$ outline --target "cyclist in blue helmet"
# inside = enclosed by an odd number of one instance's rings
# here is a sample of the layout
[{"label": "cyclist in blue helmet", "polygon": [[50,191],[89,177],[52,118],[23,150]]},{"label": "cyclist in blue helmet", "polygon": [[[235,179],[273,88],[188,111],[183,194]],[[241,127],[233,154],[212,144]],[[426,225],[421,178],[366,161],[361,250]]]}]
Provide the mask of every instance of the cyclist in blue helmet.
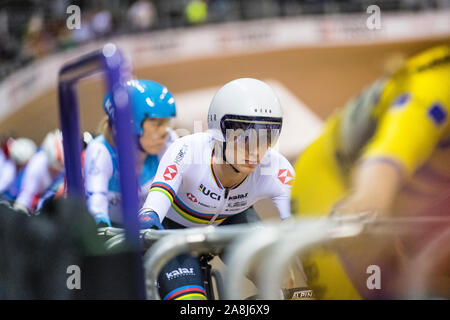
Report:
[{"label": "cyclist in blue helmet", "polygon": [[[138,159],[137,172],[140,186],[139,199],[142,205],[149,190],[162,156],[166,150],[175,140],[177,136],[169,126],[170,119],[176,116],[176,109],[174,97],[166,87],[156,82],[148,80],[130,80],[126,84],[130,94],[132,103],[132,124],[138,143]],[[88,208],[95,218],[99,227],[115,225],[120,226],[122,222],[122,217],[120,209],[120,199],[118,161],[113,136],[114,109],[112,104],[111,93],[108,93],[104,100],[104,110],[107,116],[102,122],[100,128],[100,135],[90,142],[87,148],[85,156],[84,174]]]}]

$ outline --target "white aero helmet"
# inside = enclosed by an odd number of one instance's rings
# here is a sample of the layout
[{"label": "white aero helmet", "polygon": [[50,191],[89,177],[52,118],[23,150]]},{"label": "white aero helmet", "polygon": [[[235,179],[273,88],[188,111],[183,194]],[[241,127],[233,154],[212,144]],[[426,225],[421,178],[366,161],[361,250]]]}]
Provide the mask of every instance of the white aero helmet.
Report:
[{"label": "white aero helmet", "polygon": [[24,165],[28,162],[35,152],[37,147],[35,143],[31,140],[27,138],[20,138],[13,141],[9,149],[10,157],[16,164],[20,165]]},{"label": "white aero helmet", "polygon": [[64,163],[64,156],[62,139],[62,135],[61,130],[57,129],[48,133],[43,142],[41,146],[42,150],[46,153],[49,165],[54,168],[58,168],[59,169],[63,167]]},{"label": "white aero helmet", "polygon": [[215,139],[219,141],[225,142],[228,128],[233,130],[240,129],[244,130],[251,129],[266,129],[269,134],[272,133],[272,140],[276,140],[280,134],[282,123],[282,110],[280,102],[274,91],[269,85],[262,81],[251,78],[241,78],[231,81],[220,88],[214,97],[210,105],[208,113],[208,129]]}]

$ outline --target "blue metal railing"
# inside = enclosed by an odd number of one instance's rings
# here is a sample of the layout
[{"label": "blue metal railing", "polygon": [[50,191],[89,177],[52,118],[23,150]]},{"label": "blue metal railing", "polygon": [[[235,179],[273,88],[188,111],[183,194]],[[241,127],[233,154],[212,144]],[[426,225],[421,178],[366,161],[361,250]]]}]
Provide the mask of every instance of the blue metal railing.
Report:
[{"label": "blue metal railing", "polygon": [[[123,215],[123,224],[128,245],[138,253],[140,248],[138,213],[138,182],[135,168],[136,160],[136,141],[132,132],[131,119],[131,100],[125,85],[126,80],[130,79],[131,73],[122,53],[112,44],[107,44],[101,50],[90,53],[64,65],[60,70],[58,88],[60,120],[64,143],[64,152],[67,182],[67,189],[68,195],[84,199],[84,191],[81,168],[81,139],[78,101],[76,87],[79,80],[96,73],[103,72],[105,77],[108,91],[112,93],[113,104],[115,115],[113,124],[114,128],[114,139],[118,157],[122,209]],[[144,272],[141,264],[138,273],[140,293],[138,297],[145,298]]]}]

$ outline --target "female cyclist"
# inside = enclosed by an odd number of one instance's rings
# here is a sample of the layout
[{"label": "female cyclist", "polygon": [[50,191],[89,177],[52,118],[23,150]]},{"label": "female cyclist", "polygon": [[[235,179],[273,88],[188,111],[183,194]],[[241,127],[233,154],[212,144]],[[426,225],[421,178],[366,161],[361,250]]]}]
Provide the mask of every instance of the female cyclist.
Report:
[{"label": "female cyclist", "polygon": [[[277,142],[282,127],[282,111],[280,103],[274,91],[265,83],[256,79],[244,78],[229,82],[218,91],[213,99],[208,112],[208,124],[209,132],[198,133],[178,139],[167,151],[161,161],[149,194],[139,215],[142,228],[161,228],[172,229],[196,227],[210,225],[221,225],[245,223],[259,219],[252,205],[260,199],[271,199],[277,208],[282,219],[290,217],[290,188],[293,177],[293,168],[285,158],[272,148]],[[160,294],[163,299],[205,299],[198,258],[187,254],[183,254],[170,261],[162,270],[159,277]]]},{"label": "female cyclist", "polygon": [[[160,160],[165,151],[177,137],[174,131],[168,127],[170,119],[176,116],[175,100],[166,87],[156,82],[147,80],[131,80],[126,83],[132,100],[132,107],[133,127],[138,143],[138,159],[137,172],[139,179],[140,192],[139,197],[142,204],[153,180]],[[103,121],[101,125],[102,134],[97,137],[88,145],[85,156],[84,174],[88,208],[96,220],[98,226],[120,225],[122,221],[122,216],[120,208],[120,194],[119,185],[118,162],[113,136],[114,127],[112,126],[114,114],[109,92],[104,99],[104,109],[107,116]]]}]

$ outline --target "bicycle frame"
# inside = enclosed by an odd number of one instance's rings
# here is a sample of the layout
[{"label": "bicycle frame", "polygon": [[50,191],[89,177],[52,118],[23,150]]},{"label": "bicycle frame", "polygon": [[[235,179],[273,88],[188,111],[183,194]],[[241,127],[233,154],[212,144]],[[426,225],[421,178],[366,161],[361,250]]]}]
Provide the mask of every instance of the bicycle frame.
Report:
[{"label": "bicycle frame", "polygon": [[144,261],[146,273],[147,287],[147,295],[149,299],[160,299],[159,293],[156,285],[158,275],[162,268],[169,260],[182,253],[189,252],[198,254],[211,252],[216,253],[229,244],[238,237],[250,231],[258,225],[233,226],[226,226],[218,228],[211,226],[201,228],[197,228],[176,230],[172,230],[173,234],[165,236],[155,243],[146,253],[144,257]]},{"label": "bicycle frame", "polygon": [[[206,296],[208,300],[215,300],[215,295],[212,280],[215,279],[219,299],[223,297],[223,281],[220,272],[217,270],[213,270],[209,262],[216,254],[206,253],[199,255],[200,265],[203,281],[205,286]],[[106,249],[109,251],[113,251],[118,249],[124,244],[125,238],[123,229],[108,227],[106,228],[99,229],[98,235],[107,239],[105,243]],[[141,230],[141,236],[145,251],[155,243],[164,237],[178,232],[181,230]]]},{"label": "bicycle frame", "polygon": [[[64,141],[64,153],[67,181],[67,190],[69,195],[84,199],[84,192],[81,169],[81,141],[78,102],[76,91],[76,85],[82,79],[99,72],[104,72],[107,88],[112,94],[115,115],[114,124],[116,130],[114,137],[118,156],[123,222],[128,245],[134,250],[138,251],[140,247],[139,236],[139,226],[137,214],[138,210],[138,198],[137,179],[135,170],[136,156],[136,142],[132,132],[130,99],[128,91],[124,85],[126,80],[130,79],[131,75],[126,62],[121,52],[112,44],[107,44],[101,50],[92,52],[64,65],[60,70],[58,88],[60,122]],[[143,269],[136,270],[142,283],[139,296],[145,298],[143,275]]]}]

